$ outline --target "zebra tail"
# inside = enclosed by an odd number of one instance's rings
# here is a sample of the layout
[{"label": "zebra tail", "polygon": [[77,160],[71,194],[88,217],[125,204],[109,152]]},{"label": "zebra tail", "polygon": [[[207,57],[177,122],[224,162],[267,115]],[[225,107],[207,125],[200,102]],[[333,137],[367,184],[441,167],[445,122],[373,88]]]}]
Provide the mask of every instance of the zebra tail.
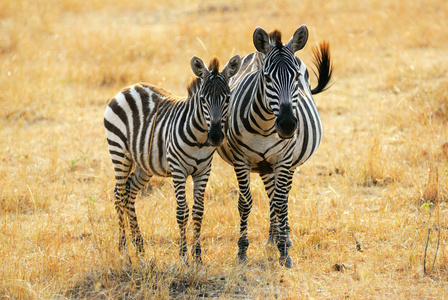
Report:
[{"label": "zebra tail", "polygon": [[319,48],[316,46],[314,46],[313,51],[313,62],[317,68],[318,73],[314,72],[318,80],[317,86],[311,91],[313,95],[321,92],[326,90],[331,86],[328,86],[332,76],[333,70],[333,66],[331,60],[329,44],[327,41],[324,41],[319,44]]}]

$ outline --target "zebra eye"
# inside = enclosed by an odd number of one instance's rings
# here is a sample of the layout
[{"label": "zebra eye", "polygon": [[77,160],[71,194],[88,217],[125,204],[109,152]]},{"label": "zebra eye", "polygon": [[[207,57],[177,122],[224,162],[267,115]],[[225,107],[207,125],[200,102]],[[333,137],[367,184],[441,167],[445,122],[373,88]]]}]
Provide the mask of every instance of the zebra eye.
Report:
[{"label": "zebra eye", "polygon": [[204,96],[200,96],[200,99],[201,103],[205,104],[206,102],[206,100]]}]

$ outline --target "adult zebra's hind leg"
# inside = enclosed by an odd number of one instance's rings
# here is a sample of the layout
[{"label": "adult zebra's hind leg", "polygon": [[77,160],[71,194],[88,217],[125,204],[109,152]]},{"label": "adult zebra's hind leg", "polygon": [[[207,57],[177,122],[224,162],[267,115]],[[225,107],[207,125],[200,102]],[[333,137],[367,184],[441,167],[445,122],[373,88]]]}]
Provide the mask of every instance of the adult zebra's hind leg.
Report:
[{"label": "adult zebra's hind leg", "polygon": [[209,178],[210,172],[210,168],[204,173],[193,177],[194,185],[194,202],[192,210],[192,214],[194,235],[193,243],[192,254],[196,262],[202,263],[202,259],[201,256],[202,252],[201,248],[200,233],[204,210],[204,195],[206,186]]},{"label": "adult zebra's hind leg", "polygon": [[[277,245],[278,239],[278,221],[276,217],[275,210],[273,204],[273,199],[275,184],[275,173],[264,174],[260,175],[265,187],[265,189],[269,199],[270,209],[270,222],[269,235],[265,245],[269,246],[273,246]],[[287,223],[287,230],[288,236],[287,243],[289,248],[293,244],[289,236],[290,229]],[[292,183],[292,179],[293,171],[291,171],[291,175],[289,179],[290,181],[288,184],[290,190],[290,188]],[[287,191],[289,196],[289,189],[288,191]]]},{"label": "adult zebra's hind leg", "polygon": [[269,246],[275,246],[277,242],[278,238],[277,237],[277,225],[276,223],[277,221],[272,203],[272,197],[274,192],[275,182],[275,177],[274,173],[270,173],[268,174],[264,174],[260,175],[265,187],[265,189],[269,199],[270,209],[269,218],[270,216],[270,224],[268,240],[266,241],[266,245]]},{"label": "adult zebra's hind leg", "polygon": [[247,234],[248,222],[248,218],[252,208],[252,198],[250,190],[250,168],[246,165],[239,165],[234,164],[240,192],[238,202],[238,208],[240,216],[240,236],[238,242],[239,251],[238,252],[238,258],[241,263],[247,260],[247,249],[249,245],[249,240]]},{"label": "adult zebra's hind leg", "polygon": [[274,209],[278,226],[277,235],[278,233],[278,239],[277,246],[280,253],[279,263],[288,268],[292,268],[292,260],[289,254],[289,249],[292,243],[290,242],[289,235],[288,206],[288,198],[292,183],[293,171],[283,168],[278,168],[276,171],[274,193],[272,199],[272,205]]},{"label": "adult zebra's hind leg", "polygon": [[139,227],[135,210],[135,203],[136,197],[138,193],[149,181],[151,177],[147,172],[136,166],[135,170],[128,179],[126,186],[126,189],[128,197],[127,201],[125,203],[126,214],[128,218],[131,229],[132,241],[138,253],[140,254],[144,253],[143,240]]}]

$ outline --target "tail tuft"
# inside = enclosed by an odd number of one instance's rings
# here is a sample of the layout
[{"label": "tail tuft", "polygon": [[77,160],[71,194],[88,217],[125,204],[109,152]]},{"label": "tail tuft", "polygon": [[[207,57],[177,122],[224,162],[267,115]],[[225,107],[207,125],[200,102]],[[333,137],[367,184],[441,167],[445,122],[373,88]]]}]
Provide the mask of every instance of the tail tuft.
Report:
[{"label": "tail tuft", "polygon": [[313,49],[314,63],[317,68],[317,74],[315,71],[316,77],[317,75],[318,82],[317,86],[311,91],[313,95],[324,91],[329,88],[328,84],[331,79],[333,71],[333,67],[331,61],[330,50],[328,41],[324,41],[319,44],[319,47],[315,46]]}]

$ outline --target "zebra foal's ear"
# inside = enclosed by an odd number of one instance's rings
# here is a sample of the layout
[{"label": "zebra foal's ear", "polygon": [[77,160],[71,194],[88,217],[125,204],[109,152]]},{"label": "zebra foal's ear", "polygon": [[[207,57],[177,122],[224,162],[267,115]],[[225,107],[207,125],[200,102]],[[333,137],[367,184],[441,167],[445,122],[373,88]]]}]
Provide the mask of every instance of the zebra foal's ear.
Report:
[{"label": "zebra foal's ear", "polygon": [[231,58],[227,64],[226,64],[221,73],[228,79],[229,79],[235,75],[239,70],[241,66],[241,58],[239,55],[235,55],[235,56]]},{"label": "zebra foal's ear", "polygon": [[208,73],[209,72],[208,69],[201,59],[195,56],[193,56],[191,60],[191,67],[193,72],[197,77],[201,78],[205,78],[205,77]]},{"label": "zebra foal's ear", "polygon": [[269,51],[270,47],[269,38],[267,33],[263,28],[259,27],[257,27],[254,32],[253,37],[253,41],[254,45],[257,50],[257,51],[261,52],[265,54]]},{"label": "zebra foal's ear", "polygon": [[286,45],[289,49],[291,49],[294,53],[302,49],[305,45],[308,39],[308,30],[306,26],[307,25],[301,25],[296,31],[293,36],[290,40]]}]

